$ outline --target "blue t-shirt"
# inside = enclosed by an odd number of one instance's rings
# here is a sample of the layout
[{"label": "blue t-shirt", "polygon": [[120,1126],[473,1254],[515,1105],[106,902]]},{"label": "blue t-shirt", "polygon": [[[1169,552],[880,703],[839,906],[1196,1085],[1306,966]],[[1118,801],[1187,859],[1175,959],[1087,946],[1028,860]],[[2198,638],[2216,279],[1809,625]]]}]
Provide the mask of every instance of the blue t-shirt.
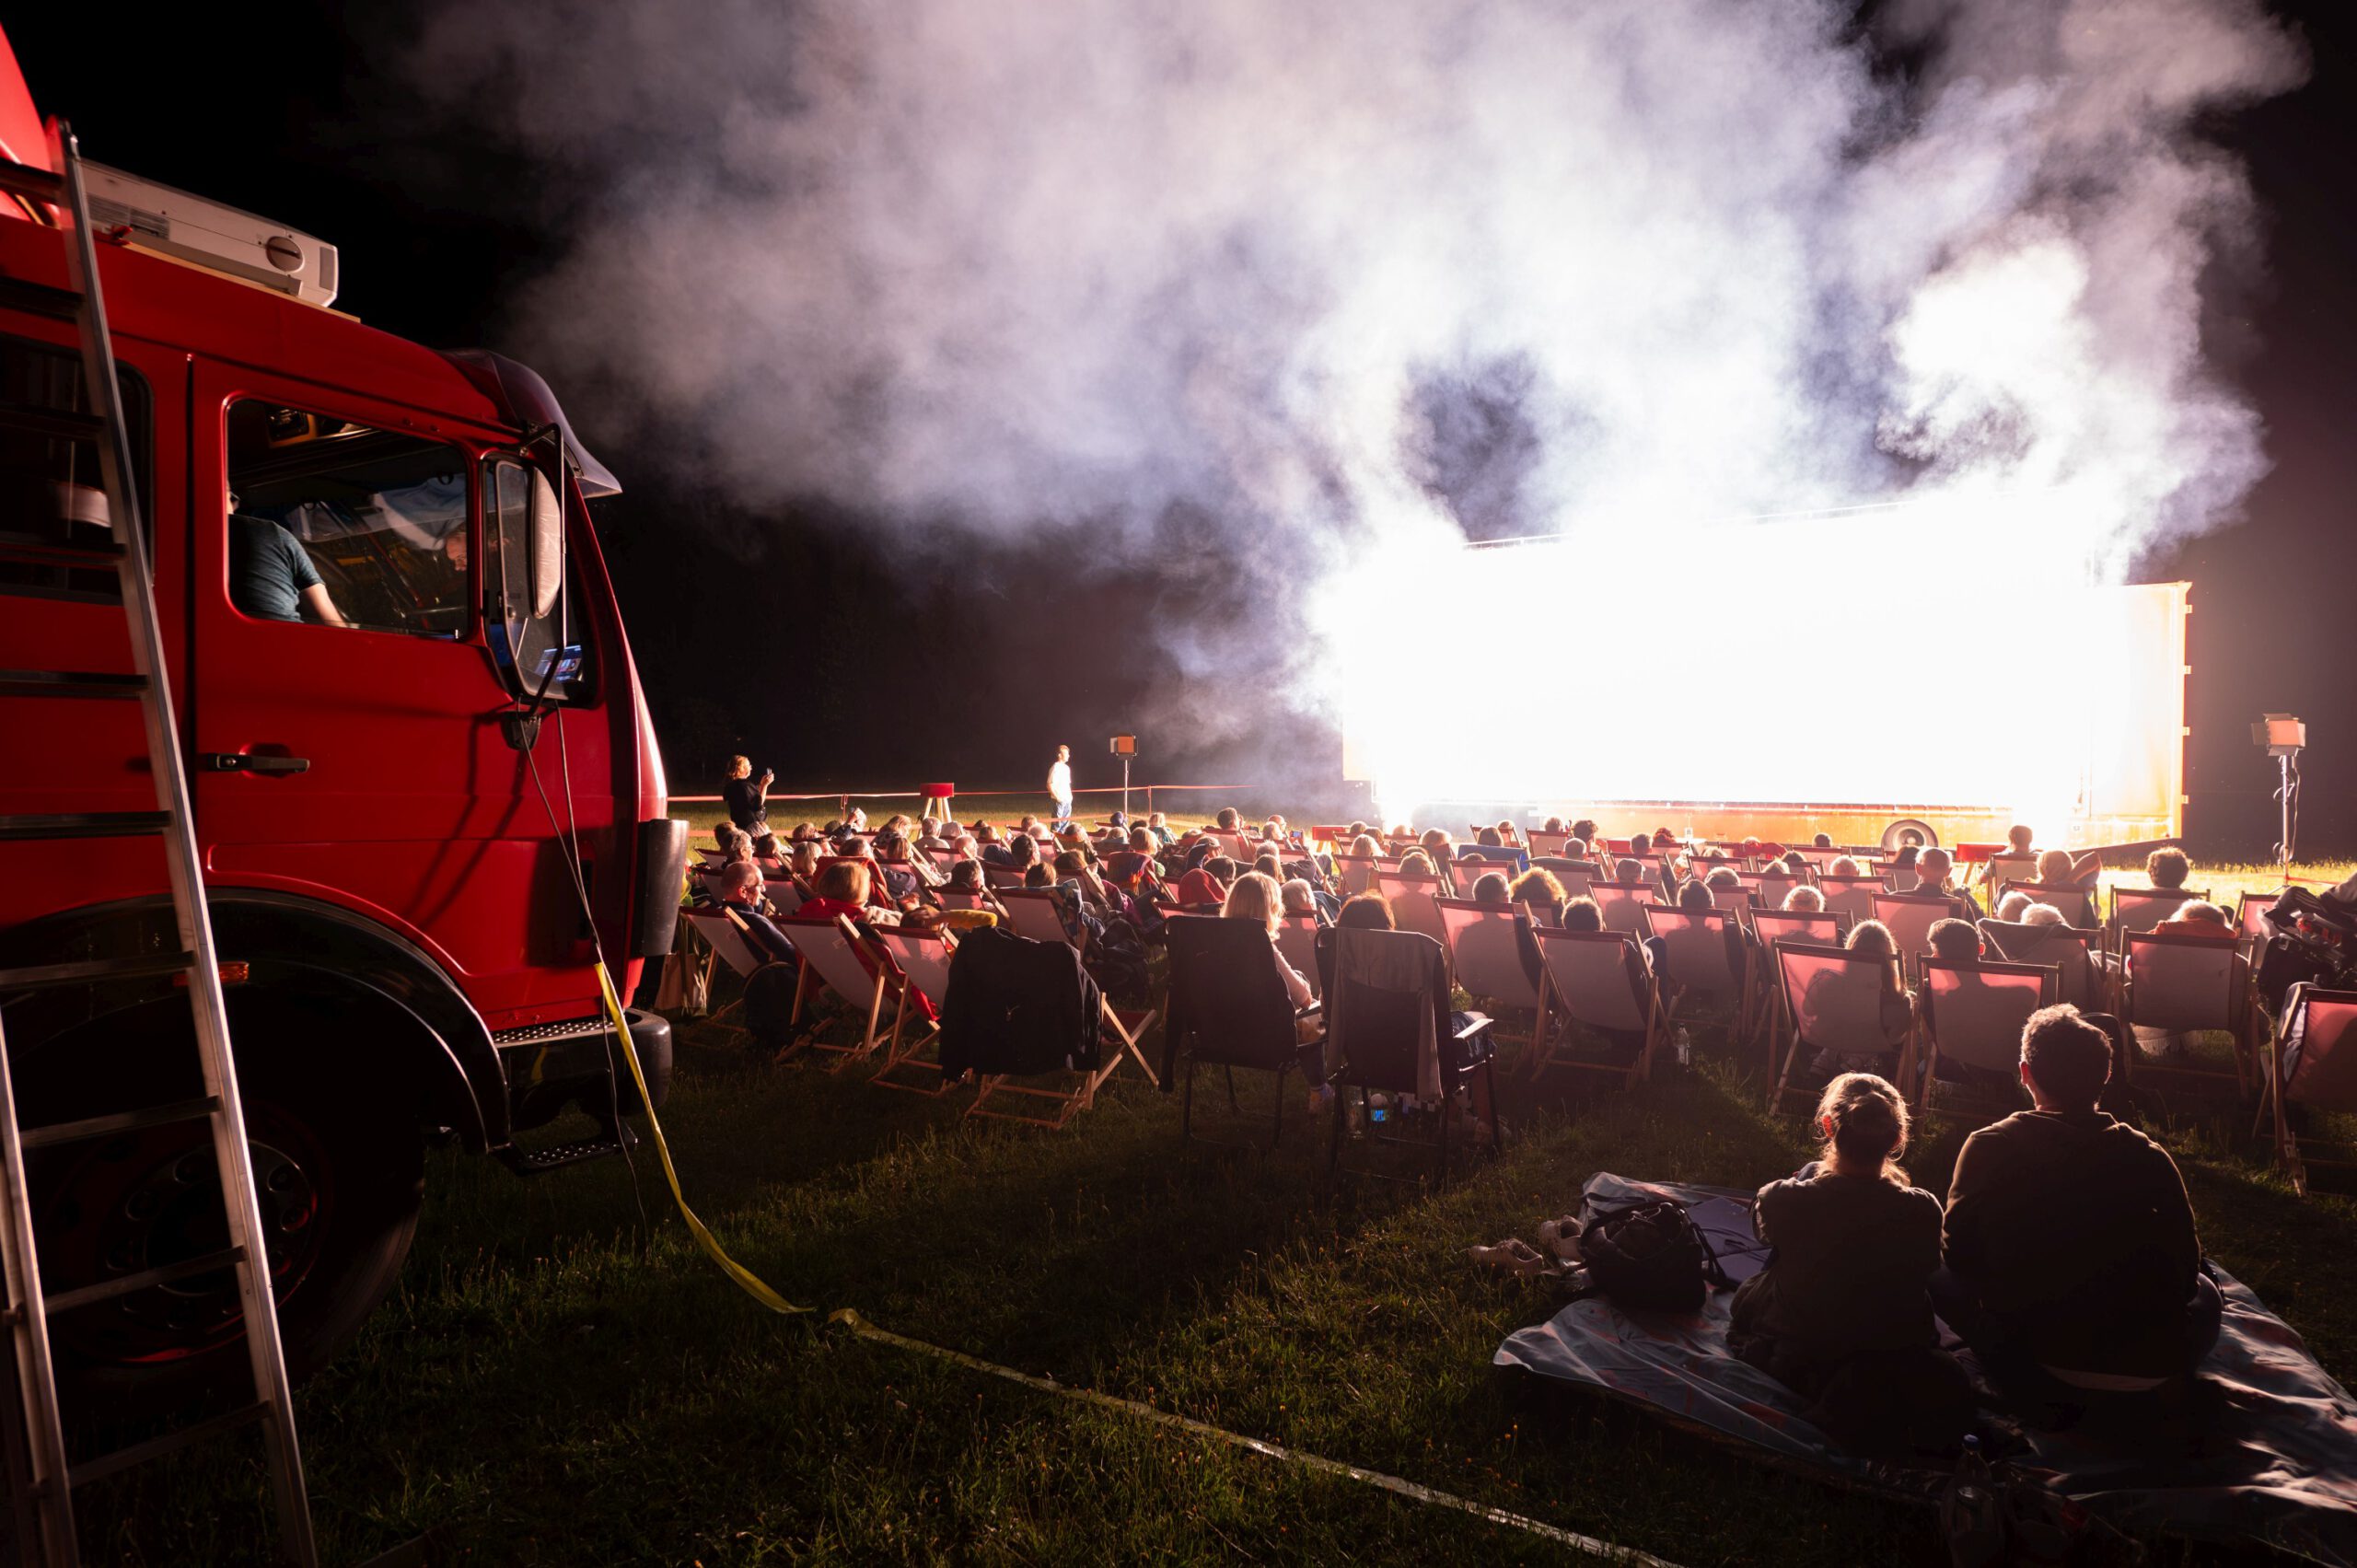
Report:
[{"label": "blue t-shirt", "polygon": [[321,576],[302,544],[280,524],[265,518],[235,513],[230,517],[230,584],[233,604],[243,613],[257,618],[290,621],[301,621],[301,596],[307,588],[322,584]]}]

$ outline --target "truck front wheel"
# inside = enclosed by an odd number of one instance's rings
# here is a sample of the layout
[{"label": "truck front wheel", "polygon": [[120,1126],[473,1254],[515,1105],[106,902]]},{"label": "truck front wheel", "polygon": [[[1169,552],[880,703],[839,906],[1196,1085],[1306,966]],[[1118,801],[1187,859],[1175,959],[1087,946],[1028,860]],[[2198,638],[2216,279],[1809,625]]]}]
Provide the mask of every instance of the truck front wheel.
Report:
[{"label": "truck front wheel", "polygon": [[[415,1231],[423,1186],[423,1143],[411,1104],[354,1072],[365,1046],[343,1035],[326,1006],[296,998],[232,995],[230,1012],[262,1232],[289,1376],[298,1381],[326,1365],[393,1287]],[[199,1120],[44,1151],[29,1169],[44,1291],[58,1292],[224,1249],[229,1240],[207,1123]],[[226,1267],[62,1313],[51,1322],[64,1395],[93,1414],[161,1413],[217,1392],[250,1388],[234,1272]],[[139,1104],[200,1093],[187,1001],[176,998],[99,1019],[35,1053],[27,1085],[28,1120],[62,1120],[122,1109],[132,1084]]]}]

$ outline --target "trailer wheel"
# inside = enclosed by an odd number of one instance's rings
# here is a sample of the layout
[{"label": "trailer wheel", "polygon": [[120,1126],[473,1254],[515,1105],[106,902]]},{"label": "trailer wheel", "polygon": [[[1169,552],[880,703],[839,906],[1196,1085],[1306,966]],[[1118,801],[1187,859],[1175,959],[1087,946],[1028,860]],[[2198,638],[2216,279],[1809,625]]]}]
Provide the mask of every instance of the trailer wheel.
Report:
[{"label": "trailer wheel", "polygon": [[[394,1286],[414,1234],[422,1192],[423,1140],[401,1097],[353,1081],[354,1054],[336,1051],[333,1016],[297,998],[235,997],[231,1005],[250,1150],[288,1376],[296,1382],[321,1369]],[[50,1293],[221,1249],[228,1241],[207,1124],[200,1120],[47,1151],[29,1171],[44,1286]],[[216,1394],[244,1395],[250,1388],[234,1271],[224,1268],[59,1315],[51,1323],[62,1394],[76,1408],[100,1419],[165,1413]],[[113,1016],[49,1043],[29,1074],[44,1102],[120,1092],[58,1071],[83,1051],[102,1051],[113,1081],[174,1086],[153,1100],[198,1092],[186,1002],[179,999]]]},{"label": "trailer wheel", "polygon": [[1880,842],[1883,850],[1894,852],[1911,842],[1918,848],[1938,847],[1940,840],[1934,830],[1927,822],[1913,819],[1902,819],[1891,822],[1883,831]]}]

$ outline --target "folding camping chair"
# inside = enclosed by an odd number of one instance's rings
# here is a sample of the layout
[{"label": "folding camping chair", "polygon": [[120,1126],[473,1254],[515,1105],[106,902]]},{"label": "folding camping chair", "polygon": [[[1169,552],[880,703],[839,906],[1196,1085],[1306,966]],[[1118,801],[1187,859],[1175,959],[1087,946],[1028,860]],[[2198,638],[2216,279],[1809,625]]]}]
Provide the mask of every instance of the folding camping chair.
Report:
[{"label": "folding camping chair", "polygon": [[[1459,1029],[1451,1012],[1446,964],[1426,936],[1397,931],[1337,929],[1320,933],[1321,961],[1332,973],[1325,1046],[1329,1085],[1336,1088],[1329,1167],[1339,1170],[1351,1089],[1357,1089],[1363,1109],[1373,1092],[1412,1097],[1436,1105],[1438,1179],[1446,1182],[1448,1167],[1448,1128],[1459,1088],[1469,1088],[1478,1074],[1489,1109],[1493,1153],[1501,1148],[1489,1017],[1472,1013]],[[1366,1137],[1386,1142],[1414,1142],[1376,1133],[1371,1113]],[[1462,904],[1450,900],[1441,905],[1444,914]],[[1499,912],[1478,904],[1470,907],[1485,915]]]},{"label": "folding camping chair", "polygon": [[1319,927],[1316,916],[1308,913],[1289,913],[1282,916],[1277,937],[1277,948],[1290,964],[1308,981],[1314,995],[1321,994],[1321,982],[1318,968],[1316,939]]},{"label": "folding camping chair", "polygon": [[1449,885],[1438,875],[1424,875],[1380,869],[1376,876],[1376,888],[1391,905],[1396,928],[1422,933],[1446,947],[1446,937],[1434,900],[1449,895]]},{"label": "folding camping chair", "polygon": [[1903,970],[1911,976],[1920,972],[1922,958],[1931,951],[1929,937],[1930,927],[1943,920],[1954,917],[1956,906],[1944,897],[1885,892],[1871,897],[1872,917],[1889,929],[1902,961]]},{"label": "folding camping chair", "polygon": [[[838,915],[828,921],[795,920],[781,923],[780,928],[802,961],[789,1023],[790,1037],[774,1058],[784,1063],[804,1047],[842,1057],[831,1072],[869,1054],[879,1045],[882,1008],[888,995],[897,999],[906,981],[884,954],[868,946],[847,916]],[[858,1046],[837,1046],[800,1037],[798,1028],[807,1000],[820,983],[836,993],[856,1012],[865,1008],[865,1028]]]},{"label": "folding camping chair", "polygon": [[[1997,1076],[2004,1086],[2003,1096],[1982,1093],[1977,1098],[2003,1116],[2024,1108],[2016,1073],[2024,1028],[2032,1014],[2055,1000],[2060,975],[2054,967],[1984,961],[1951,961],[1933,958],[1923,961],[1918,1001],[1918,1020],[1924,1048],[1917,1100],[1919,1109],[1929,1107],[1943,1061]],[[1958,1082],[1940,1085],[1944,1099],[1973,1100],[1976,1085],[1969,1074]]]},{"label": "folding camping chair", "polygon": [[1852,924],[1874,918],[1873,902],[1875,896],[1888,891],[1883,878],[1877,876],[1854,877],[1821,875],[1817,884],[1828,910],[1847,915]]},{"label": "folding camping chair", "polygon": [[1597,904],[1607,931],[1642,937],[1645,934],[1644,909],[1661,896],[1656,884],[1629,885],[1598,881],[1592,885],[1588,894]]},{"label": "folding camping chair", "polygon": [[2260,949],[2265,947],[2272,933],[2266,917],[2287,889],[2266,892],[2246,892],[2240,895],[2235,914],[2235,929],[2242,940],[2246,958],[2256,966]]},{"label": "folding camping chair", "polygon": [[1535,1016],[1540,1005],[1539,989],[1524,967],[1517,935],[1517,908],[1457,900],[1439,900],[1435,904],[1446,938],[1446,947],[1453,980],[1471,996],[1502,1006],[1529,1011]]},{"label": "folding camping chair", "polygon": [[1563,888],[1567,897],[1590,896],[1594,883],[1601,877],[1600,867],[1591,860],[1573,860],[1553,856],[1534,856],[1531,862],[1532,869],[1543,869],[1552,874]]},{"label": "folding camping chair", "polygon": [[1181,1143],[1191,1140],[1192,1089],[1196,1065],[1208,1063],[1224,1068],[1231,1109],[1237,1109],[1232,1072],[1238,1067],[1276,1074],[1275,1113],[1270,1147],[1282,1139],[1286,1074],[1301,1065],[1297,1024],[1306,1012],[1297,1012],[1272,960],[1268,932],[1255,922],[1208,916],[1172,915],[1164,927],[1170,965],[1163,1071],[1166,1081],[1175,1073],[1183,1076]]},{"label": "folding camping chair", "polygon": [[1793,1071],[1803,1051],[1896,1061],[1886,1075],[1906,1095],[1913,1054],[1912,1020],[1899,1041],[1891,1040],[1884,1024],[1884,998],[1891,993],[1897,961],[1842,949],[1807,947],[1787,943],[1776,948],[1780,1028],[1771,1030],[1771,1058],[1775,1060],[1777,1035],[1789,1027],[1791,1035],[1770,1103],[1771,1113],[1781,1113],[1792,1087]]},{"label": "folding camping chair", "polygon": [[[941,1067],[936,1049],[931,1060],[921,1054],[929,1047],[938,1047],[938,1024],[926,1025],[923,1034],[902,1043],[913,997],[922,996],[932,1003],[936,1016],[947,994],[948,970],[956,941],[946,930],[884,926],[876,928],[877,939],[903,978],[897,998],[884,1063],[869,1079],[871,1084],[936,1098],[955,1086]],[[930,1087],[893,1080],[893,1074],[903,1068],[935,1074]]]},{"label": "folding camping chair", "polygon": [[1741,943],[1742,959],[1739,965],[1732,959],[1729,949],[1731,937],[1739,939],[1740,927],[1735,915],[1724,911],[1694,914],[1670,906],[1648,905],[1643,909],[1646,935],[1663,941],[1670,985],[1666,1011],[1673,1018],[1686,993],[1698,992],[1734,996],[1736,1015],[1730,1028],[1730,1041],[1738,1044],[1749,1038],[1757,984],[1750,943]]},{"label": "folding camping chair", "polygon": [[2066,923],[2075,929],[2099,928],[2101,924],[2095,890],[2084,885],[2014,881],[2004,885],[2003,891],[2021,891],[2028,895],[2034,902],[2044,903],[2055,908],[2062,914]]},{"label": "folding camping chair", "polygon": [[2266,1100],[2260,1113],[2262,1120],[2272,1110],[2274,1156],[2302,1197],[2307,1194],[2306,1168],[2309,1164],[2343,1168],[2357,1167],[2357,1161],[2343,1154],[2317,1155],[2304,1151],[2303,1144],[2331,1147],[2325,1140],[2302,1137],[2293,1131],[2289,1114],[2293,1106],[2346,1115],[2357,1111],[2357,992],[2324,990],[2304,981],[2294,984],[2285,997],[2282,1027],[2269,1056]]},{"label": "folding camping chair", "polygon": [[[2233,1081],[2238,1092],[2250,1092],[2254,1085],[2255,1022],[2258,1016],[2249,963],[2244,958],[2239,939],[2154,931],[2123,933],[2117,1012],[2131,1034],[2127,1068],[2131,1078],[2147,1074],[2207,1081]],[[2142,1060],[2132,1040],[2138,1027],[2177,1034],[2224,1029],[2234,1038],[2235,1071],[2231,1074],[2170,1062]]]},{"label": "folding camping chair", "polygon": [[[1668,1033],[1659,986],[1633,934],[1610,931],[1595,933],[1533,927],[1542,961],[1541,998],[1531,1069],[1534,1077],[1554,1066],[1619,1075],[1629,1088],[1649,1077],[1654,1056]],[[1568,1023],[1641,1036],[1636,1060],[1625,1067],[1569,1058],[1559,1063],[1549,1025],[1557,1013]]]}]

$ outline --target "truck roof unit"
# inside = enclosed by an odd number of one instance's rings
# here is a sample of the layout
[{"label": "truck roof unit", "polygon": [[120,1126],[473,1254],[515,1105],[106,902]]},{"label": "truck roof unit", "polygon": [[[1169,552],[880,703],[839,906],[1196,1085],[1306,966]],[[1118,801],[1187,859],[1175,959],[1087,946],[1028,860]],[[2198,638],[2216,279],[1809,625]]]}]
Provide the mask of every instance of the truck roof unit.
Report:
[{"label": "truck roof unit", "polygon": [[323,307],[332,304],[339,291],[339,260],[337,247],[269,219],[96,163],[84,164],[92,223],[100,230],[124,229],[134,244]]}]

